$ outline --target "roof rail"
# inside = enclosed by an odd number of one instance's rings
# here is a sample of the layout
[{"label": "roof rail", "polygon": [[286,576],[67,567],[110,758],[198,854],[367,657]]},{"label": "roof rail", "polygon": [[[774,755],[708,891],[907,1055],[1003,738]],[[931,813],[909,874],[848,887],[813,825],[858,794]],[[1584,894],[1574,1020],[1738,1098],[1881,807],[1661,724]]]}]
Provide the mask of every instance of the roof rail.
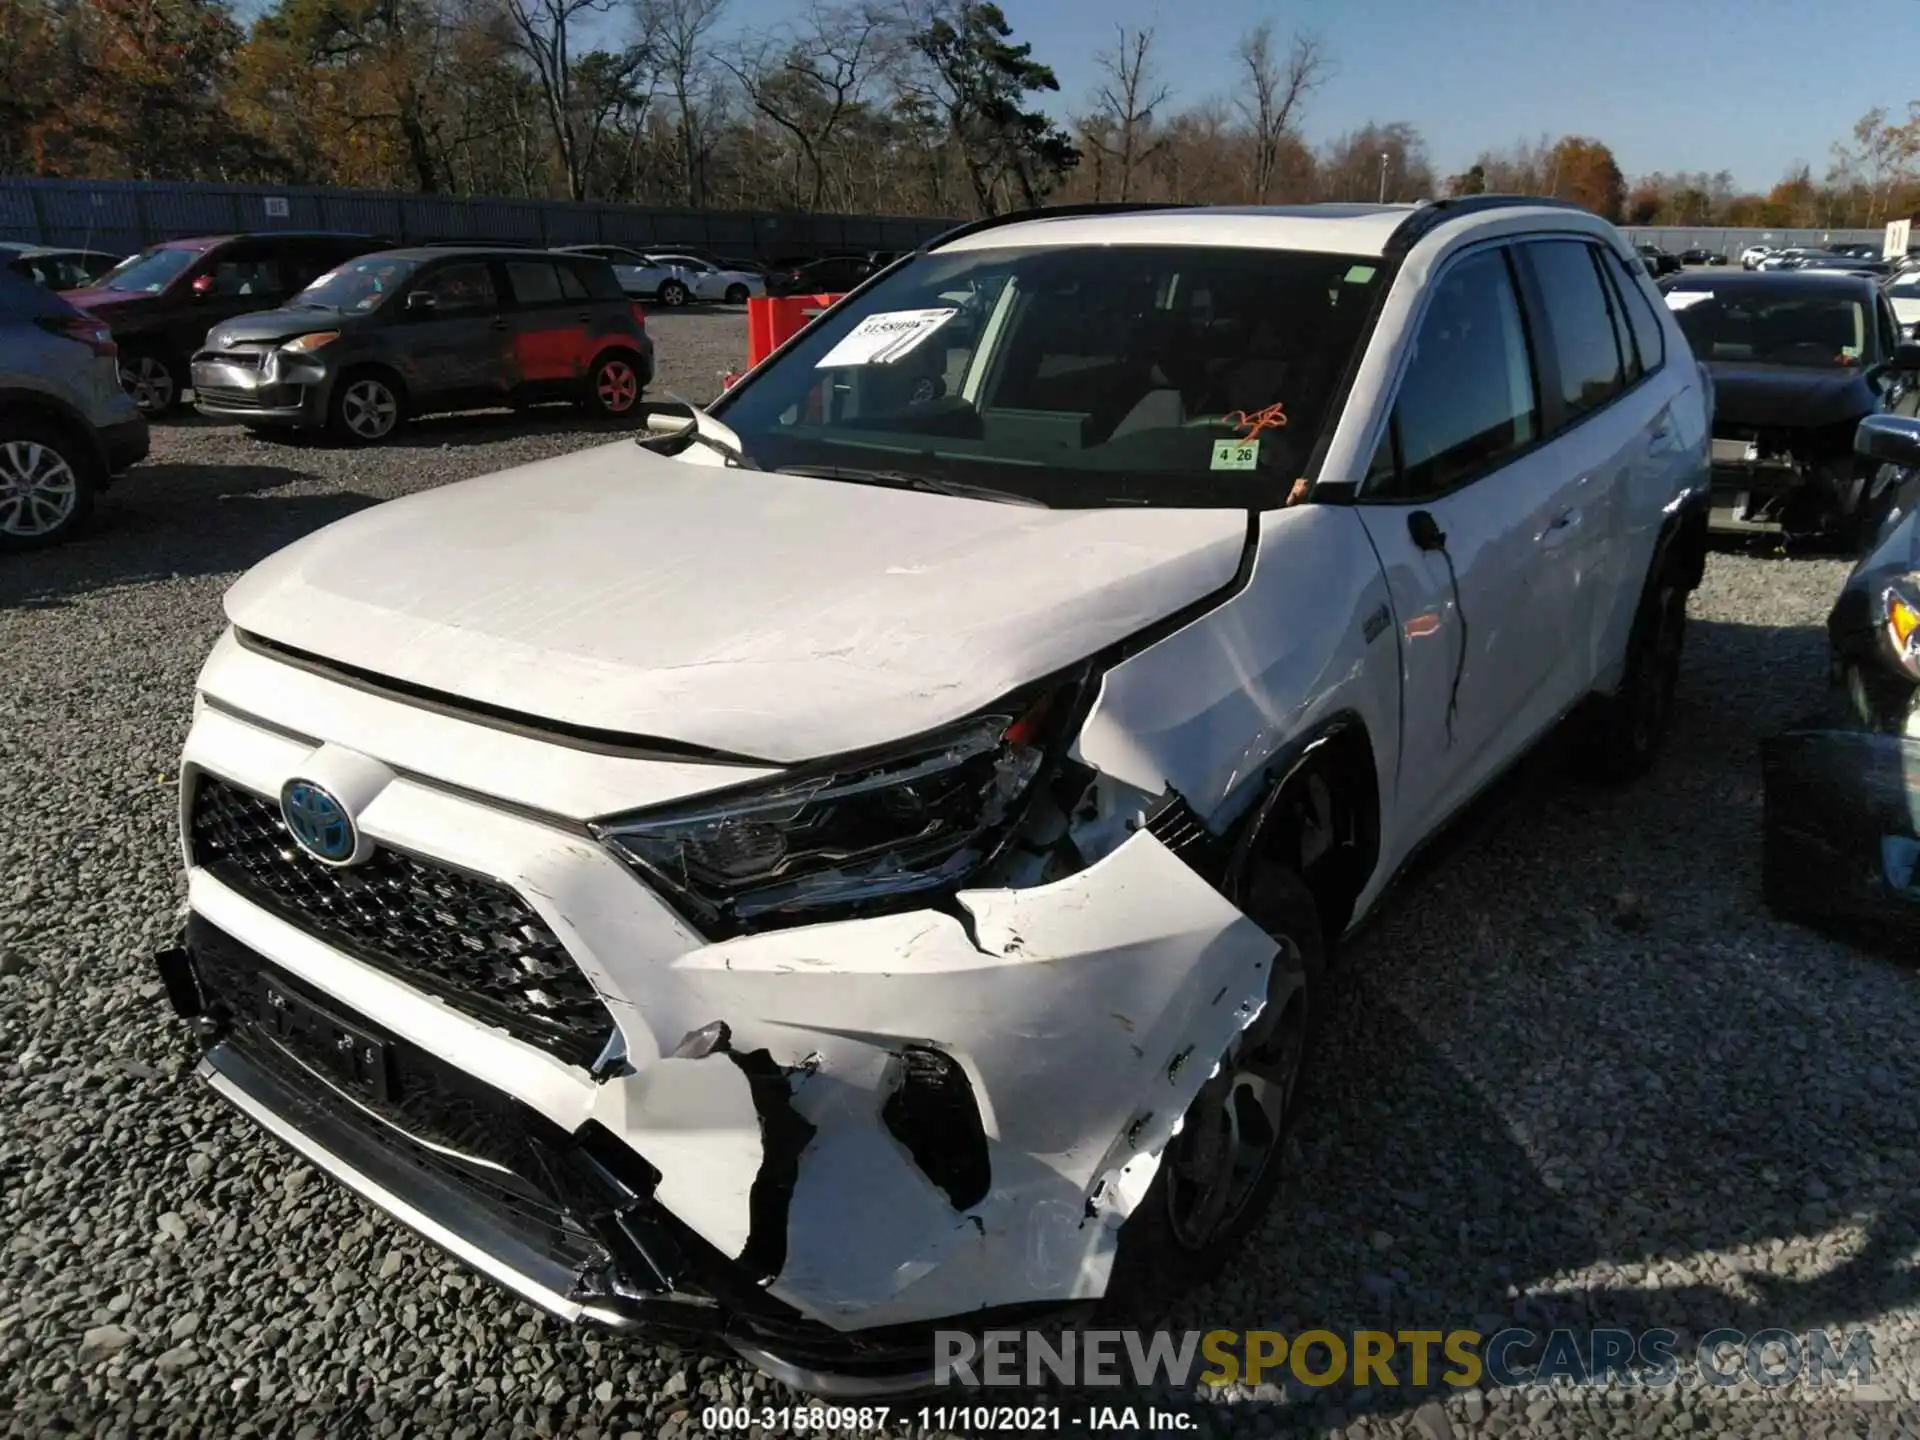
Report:
[{"label": "roof rail", "polygon": [[991,216],[954,227],[921,243],[917,252],[924,252],[961,238],[1010,224],[1031,220],[1204,208],[1178,202],[1086,202],[1059,206],[1043,206]]},{"label": "roof rail", "polygon": [[1439,226],[1455,218],[1500,209],[1519,207],[1544,207],[1592,213],[1588,208],[1573,201],[1552,197],[1517,194],[1481,194],[1424,201],[1402,221],[1389,238],[1384,253],[1390,256],[1404,255],[1421,239]]}]

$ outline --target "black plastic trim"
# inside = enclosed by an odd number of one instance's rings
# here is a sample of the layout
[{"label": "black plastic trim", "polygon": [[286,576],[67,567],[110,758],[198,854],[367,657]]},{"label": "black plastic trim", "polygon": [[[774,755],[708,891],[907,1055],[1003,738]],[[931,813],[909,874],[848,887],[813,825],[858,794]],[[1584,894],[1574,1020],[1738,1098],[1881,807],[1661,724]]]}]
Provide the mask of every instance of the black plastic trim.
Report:
[{"label": "black plastic trim", "polygon": [[1592,216],[1594,212],[1574,202],[1557,198],[1509,194],[1486,194],[1435,200],[1416,209],[1407,216],[1388,238],[1383,254],[1397,259],[1404,257],[1424,238],[1442,225],[1462,217],[1508,209],[1536,207],[1575,211]]}]

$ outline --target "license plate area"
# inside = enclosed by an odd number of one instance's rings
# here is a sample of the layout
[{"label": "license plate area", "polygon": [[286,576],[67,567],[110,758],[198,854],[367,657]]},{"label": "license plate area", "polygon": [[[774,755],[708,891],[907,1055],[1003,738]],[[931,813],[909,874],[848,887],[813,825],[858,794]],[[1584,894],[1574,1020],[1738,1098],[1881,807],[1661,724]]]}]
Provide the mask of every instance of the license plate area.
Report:
[{"label": "license plate area", "polygon": [[257,1013],[261,1029],[295,1058],[339,1084],[343,1089],[368,1099],[384,1101],[392,1097],[392,1069],[390,1047],[385,1039],[289,989],[267,974],[260,974],[256,980]]}]

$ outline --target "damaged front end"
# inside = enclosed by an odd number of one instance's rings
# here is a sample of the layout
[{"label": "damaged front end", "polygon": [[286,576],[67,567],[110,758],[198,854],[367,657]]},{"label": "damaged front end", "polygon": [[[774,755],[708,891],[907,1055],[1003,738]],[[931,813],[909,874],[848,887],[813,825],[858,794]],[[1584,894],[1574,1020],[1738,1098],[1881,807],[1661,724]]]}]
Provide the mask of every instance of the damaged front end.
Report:
[{"label": "damaged front end", "polygon": [[1709,527],[1722,533],[1819,534],[1834,530],[1858,510],[1865,497],[1867,472],[1856,460],[1852,445],[1857,416],[1830,425],[1790,427],[1743,424],[1715,420],[1712,435],[1712,508]]},{"label": "damaged front end", "polygon": [[[371,782],[356,807],[395,839],[349,867],[308,867],[265,796],[322,762],[298,744],[203,709],[183,772],[192,911],[181,945],[158,958],[171,1000],[201,1033],[207,1082],[308,1160],[517,1294],[565,1320],[643,1327],[690,1345],[725,1346],[798,1389],[847,1396],[899,1393],[928,1383],[934,1329],[1023,1322],[1089,1305],[1106,1294],[1123,1227],[1149,1190],[1188,1111],[1274,997],[1276,941],[1223,895],[1225,850],[1181,803],[1101,776],[1067,753],[1093,695],[1078,673],[910,747],[796,771],[591,825],[593,843],[400,777]],[[217,752],[231,779],[200,769]]]}]

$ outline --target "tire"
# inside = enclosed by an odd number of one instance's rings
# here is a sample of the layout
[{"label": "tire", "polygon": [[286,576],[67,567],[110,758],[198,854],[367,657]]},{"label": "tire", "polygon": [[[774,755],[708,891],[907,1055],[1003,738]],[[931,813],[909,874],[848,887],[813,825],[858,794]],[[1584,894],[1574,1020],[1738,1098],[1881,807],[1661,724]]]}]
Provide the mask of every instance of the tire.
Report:
[{"label": "tire", "polygon": [[639,403],[645,386],[638,358],[629,351],[609,351],[596,358],[589,370],[584,403],[592,412],[605,419],[616,420],[630,416]]},{"label": "tire", "polygon": [[659,303],[666,307],[677,308],[686,305],[691,296],[685,284],[677,280],[669,279],[662,284],[658,293]]},{"label": "tire", "polygon": [[[1263,1221],[1285,1179],[1285,1147],[1299,1108],[1299,1093],[1311,1032],[1312,1002],[1327,969],[1326,945],[1313,896],[1296,872],[1257,854],[1250,862],[1241,908],[1282,944],[1269,976],[1268,1006],[1221,1060],[1219,1070],[1193,1101],[1148,1190],[1121,1228],[1108,1298],[1121,1307],[1159,1303],[1216,1275],[1228,1262],[1244,1256],[1246,1239]],[[1237,1135],[1258,1134],[1259,1142],[1245,1145],[1227,1131],[1225,1118],[1230,1102],[1239,1121]]]},{"label": "tire", "polygon": [[71,539],[86,525],[102,478],[100,464],[79,439],[52,423],[30,417],[0,420],[0,553],[38,549]]},{"label": "tire", "polygon": [[122,387],[134,401],[141,414],[150,419],[165,417],[180,405],[186,382],[177,363],[151,351],[132,350],[122,353],[119,366]]},{"label": "tire", "polygon": [[751,296],[747,285],[735,283],[726,290],[724,300],[728,305],[745,305]]},{"label": "tire", "polygon": [[339,440],[351,444],[375,444],[391,437],[405,418],[404,394],[391,375],[375,370],[349,371],[336,382],[329,406],[329,432]]},{"label": "tire", "polygon": [[1583,769],[1594,779],[1607,783],[1626,783],[1641,777],[1650,769],[1670,727],[1684,641],[1688,590],[1678,559],[1662,556],[1644,591],[1629,640],[1625,672],[1618,690],[1600,700],[1583,758]]}]

